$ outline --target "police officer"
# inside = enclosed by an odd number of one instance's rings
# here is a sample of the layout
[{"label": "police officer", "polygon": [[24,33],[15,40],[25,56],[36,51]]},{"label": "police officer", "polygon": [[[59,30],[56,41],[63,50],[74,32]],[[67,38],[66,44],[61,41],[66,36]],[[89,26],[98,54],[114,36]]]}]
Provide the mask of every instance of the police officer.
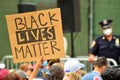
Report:
[{"label": "police officer", "polygon": [[101,76],[101,74],[102,74],[104,70],[106,70],[107,65],[107,61],[105,57],[98,57],[98,58],[94,63],[94,70],[93,71],[88,73],[81,78],[81,80],[103,80]]},{"label": "police officer", "polygon": [[119,65],[120,63],[120,58],[119,60],[120,56],[120,36],[114,35],[112,33],[112,24],[113,20],[109,19],[108,20],[104,20],[100,22],[99,23],[101,27],[102,33],[103,31],[103,35],[99,37],[93,41],[90,49],[89,60],[91,62],[93,62],[95,60],[95,56],[105,56],[107,58],[111,58],[115,60]]}]

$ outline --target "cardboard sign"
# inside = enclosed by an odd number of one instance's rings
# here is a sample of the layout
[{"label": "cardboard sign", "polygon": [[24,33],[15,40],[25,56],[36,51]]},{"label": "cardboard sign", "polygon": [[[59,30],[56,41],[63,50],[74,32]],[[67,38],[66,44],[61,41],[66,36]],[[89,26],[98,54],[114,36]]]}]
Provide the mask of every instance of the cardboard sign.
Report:
[{"label": "cardboard sign", "polygon": [[52,9],[40,11],[30,12],[18,14],[10,15],[6,15],[7,24],[8,26],[9,36],[11,44],[12,53],[14,61],[14,63],[30,61],[34,61],[38,59],[42,55],[44,60],[49,59],[51,59],[65,57],[63,42],[63,35],[62,28],[61,17],[61,13],[59,8],[54,8],[56,9]]}]

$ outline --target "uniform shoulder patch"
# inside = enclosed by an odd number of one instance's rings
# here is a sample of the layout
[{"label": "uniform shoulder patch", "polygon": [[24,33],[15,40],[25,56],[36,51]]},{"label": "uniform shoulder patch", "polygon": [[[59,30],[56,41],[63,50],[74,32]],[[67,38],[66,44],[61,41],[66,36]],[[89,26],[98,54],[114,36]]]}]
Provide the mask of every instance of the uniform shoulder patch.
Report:
[{"label": "uniform shoulder patch", "polygon": [[95,46],[96,42],[95,39],[92,43],[90,48],[93,48]]},{"label": "uniform shoulder patch", "polygon": [[120,43],[118,37],[115,41],[115,45],[118,46],[120,46]]}]

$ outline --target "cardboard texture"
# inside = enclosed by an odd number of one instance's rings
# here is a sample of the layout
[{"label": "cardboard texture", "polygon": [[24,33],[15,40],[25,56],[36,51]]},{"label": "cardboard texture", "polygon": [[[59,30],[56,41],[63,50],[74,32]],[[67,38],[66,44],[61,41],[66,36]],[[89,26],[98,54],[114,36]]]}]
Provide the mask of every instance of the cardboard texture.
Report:
[{"label": "cardboard texture", "polygon": [[24,62],[35,61],[42,55],[44,60],[50,59],[66,57],[65,56],[63,41],[63,33],[62,28],[61,13],[59,8],[54,8],[56,9],[52,9],[46,10],[38,11],[23,13],[10,15],[6,15],[6,19],[8,28],[9,35],[11,46],[13,58],[14,63]]}]

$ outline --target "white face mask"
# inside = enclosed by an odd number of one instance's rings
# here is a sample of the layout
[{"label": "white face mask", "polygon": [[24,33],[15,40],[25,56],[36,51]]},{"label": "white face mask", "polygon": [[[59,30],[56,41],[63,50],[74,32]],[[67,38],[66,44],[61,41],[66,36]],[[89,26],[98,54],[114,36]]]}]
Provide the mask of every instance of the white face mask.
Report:
[{"label": "white face mask", "polygon": [[104,35],[110,36],[109,35],[112,33],[112,29],[110,28],[108,29],[103,30]]}]

